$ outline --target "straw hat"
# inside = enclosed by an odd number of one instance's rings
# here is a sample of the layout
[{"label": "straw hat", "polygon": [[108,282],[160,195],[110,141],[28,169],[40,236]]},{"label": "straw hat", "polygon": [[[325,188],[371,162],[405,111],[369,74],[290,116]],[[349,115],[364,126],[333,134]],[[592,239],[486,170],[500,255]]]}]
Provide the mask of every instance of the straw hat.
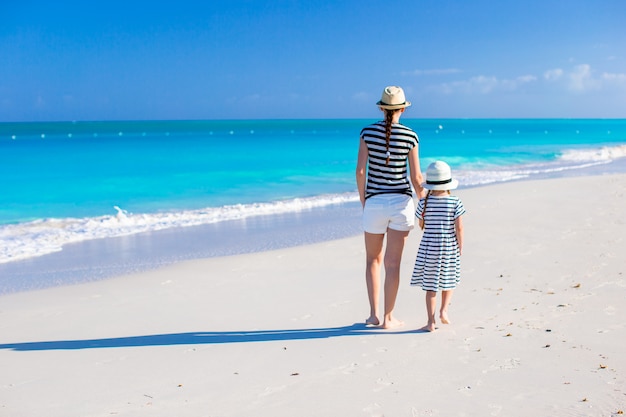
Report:
[{"label": "straw hat", "polygon": [[422,183],[422,187],[431,190],[450,190],[458,188],[458,180],[452,178],[451,174],[451,170],[448,164],[442,161],[435,161],[428,166],[426,173],[426,182]]},{"label": "straw hat", "polygon": [[384,109],[393,110],[407,107],[412,106],[410,102],[406,101],[404,92],[402,88],[397,86],[387,86],[383,91],[381,100],[377,102],[378,106]]}]

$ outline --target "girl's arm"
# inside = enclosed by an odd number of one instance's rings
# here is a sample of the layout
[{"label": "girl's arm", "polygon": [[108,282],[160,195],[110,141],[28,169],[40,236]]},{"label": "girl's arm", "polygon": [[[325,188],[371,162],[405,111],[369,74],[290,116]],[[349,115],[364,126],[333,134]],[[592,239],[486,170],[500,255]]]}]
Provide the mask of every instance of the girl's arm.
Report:
[{"label": "girl's arm", "polygon": [[459,248],[459,253],[462,254],[463,244],[463,227],[462,216],[460,216],[455,219],[455,230],[458,244]]},{"label": "girl's arm", "polygon": [[367,145],[363,138],[361,138],[360,143],[357,161],[356,174],[356,178],[357,188],[359,193],[362,206],[366,205],[365,204],[365,198],[366,176],[366,172],[368,157],[368,150]]},{"label": "girl's arm", "polygon": [[417,195],[418,200],[425,196],[425,191],[422,187],[423,179],[420,166],[418,146],[416,145],[409,153],[408,158],[410,173],[410,180]]},{"label": "girl's arm", "polygon": [[425,224],[425,219],[424,221],[425,214],[425,210],[426,200],[424,199],[420,199],[417,204],[416,210],[415,214],[418,220],[418,223],[421,230],[424,230]]}]

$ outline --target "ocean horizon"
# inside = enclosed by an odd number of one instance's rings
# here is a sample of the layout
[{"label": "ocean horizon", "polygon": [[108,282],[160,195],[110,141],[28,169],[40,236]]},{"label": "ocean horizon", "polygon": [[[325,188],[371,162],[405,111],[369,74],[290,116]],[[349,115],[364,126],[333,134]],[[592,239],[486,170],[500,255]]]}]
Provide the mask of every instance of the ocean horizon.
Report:
[{"label": "ocean horizon", "polygon": [[[322,241],[360,233],[359,205],[354,176],[360,129],[376,119],[329,120],[155,121],[0,123],[0,175],[4,178],[0,198],[0,293],[103,278],[191,258],[229,255]],[[626,172],[626,119],[402,119],[402,123],[414,129],[420,138],[420,163],[423,171],[430,162],[440,158],[450,164],[462,187],[475,187],[504,182],[572,175],[588,175]]]}]

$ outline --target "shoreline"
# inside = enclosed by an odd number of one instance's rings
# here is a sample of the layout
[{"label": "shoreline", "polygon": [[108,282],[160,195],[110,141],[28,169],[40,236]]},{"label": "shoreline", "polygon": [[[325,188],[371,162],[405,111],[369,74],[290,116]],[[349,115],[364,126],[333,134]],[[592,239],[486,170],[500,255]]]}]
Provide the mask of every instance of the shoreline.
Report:
[{"label": "shoreline", "polygon": [[0,415],[71,417],[115,415],[142,416],[198,415],[284,417],[296,415],[431,416],[498,415],[525,417],[529,414],[613,416],[626,409],[626,360],[622,351],[626,339],[625,280],[626,226],[622,213],[626,194],[626,174],[517,182],[455,191],[467,208],[461,282],[450,305],[450,323],[429,334],[416,331],[425,323],[424,292],[408,285],[420,234],[414,230],[407,242],[395,315],[406,322],[404,328],[388,331],[363,326],[368,310],[363,272],[364,250],[360,236],[246,254],[184,261],[148,271],[87,283],[0,296],[0,364]]},{"label": "shoreline", "polygon": [[188,260],[245,254],[305,245],[352,236],[360,233],[359,203],[346,203],[279,215],[263,215],[242,219],[197,226],[175,228],[112,238],[97,239],[66,245],[62,251],[24,260],[0,264],[0,295],[65,285],[71,285],[111,278],[116,276],[146,271]]},{"label": "shoreline", "polygon": [[[349,202],[288,213],[253,216],[248,218],[195,226],[173,228],[118,237],[94,239],[65,245],[61,251],[22,260],[0,264],[0,295],[96,281],[132,273],[143,272],[187,260],[251,253],[298,246],[361,235],[360,207],[358,202]],[[571,171],[552,172],[521,179],[462,188],[461,190],[479,189],[531,181],[612,175],[626,172],[626,157],[608,164],[597,165]]]}]

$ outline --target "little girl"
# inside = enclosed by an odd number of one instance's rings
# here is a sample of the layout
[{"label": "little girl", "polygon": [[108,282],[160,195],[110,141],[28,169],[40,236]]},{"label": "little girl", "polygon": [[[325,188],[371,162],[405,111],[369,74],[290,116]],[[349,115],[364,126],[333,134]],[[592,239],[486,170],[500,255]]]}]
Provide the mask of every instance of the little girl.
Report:
[{"label": "little girl", "polygon": [[437,161],[429,165],[426,174],[426,182],[421,185],[429,191],[425,198],[420,199],[415,213],[423,233],[416,259],[411,281],[411,286],[421,286],[426,292],[426,306],[428,317],[428,323],[420,329],[431,332],[435,330],[435,316],[437,291],[442,291],[440,317],[442,323],[449,324],[447,309],[451,299],[453,291],[460,280],[460,260],[463,244],[463,230],[462,215],[466,212],[463,204],[458,197],[451,195],[450,190],[457,188],[459,181],[452,179],[450,167],[444,161]]}]

